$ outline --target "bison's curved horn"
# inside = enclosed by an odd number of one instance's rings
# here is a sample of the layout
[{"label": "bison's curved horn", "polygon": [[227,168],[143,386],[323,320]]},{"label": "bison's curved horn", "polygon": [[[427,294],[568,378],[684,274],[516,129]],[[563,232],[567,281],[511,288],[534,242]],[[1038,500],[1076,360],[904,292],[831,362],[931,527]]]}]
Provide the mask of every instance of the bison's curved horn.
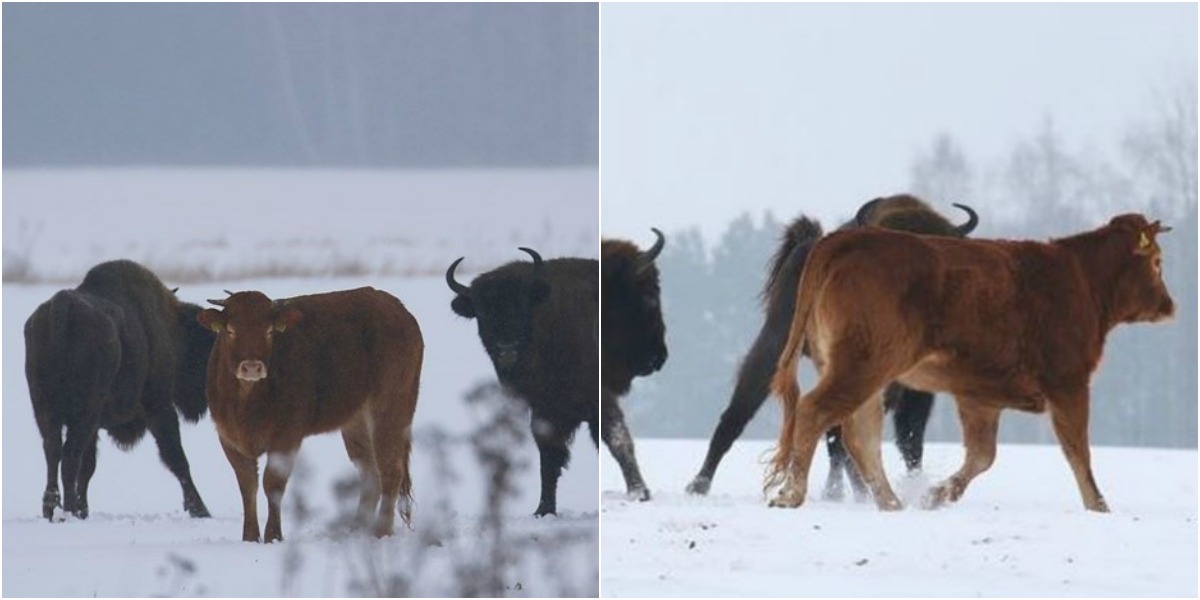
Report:
[{"label": "bison's curved horn", "polygon": [[234,295],[234,293],[226,289],[227,290],[223,290],[226,294],[230,296]]},{"label": "bison's curved horn", "polygon": [[957,203],[952,203],[952,205],[966,212],[969,217],[967,222],[961,225],[957,226],[954,230],[957,235],[964,237],[973,231],[978,226],[978,217],[975,211],[970,207],[966,205]]},{"label": "bison's curved horn", "polygon": [[661,252],[665,244],[665,237],[661,231],[652,227],[651,229],[655,234],[657,238],[655,243],[646,251],[639,254],[635,260],[636,271],[640,273],[650,266]]},{"label": "bison's curved horn", "polygon": [[875,198],[863,204],[856,213],[854,220],[857,227],[866,227],[868,224],[868,215],[873,211],[876,206],[883,198]]},{"label": "bison's curved horn", "polygon": [[542,257],[535,251],[529,248],[523,247],[519,247],[518,249],[529,254],[531,257],[535,266],[535,269],[540,269],[543,261]]},{"label": "bison's curved horn", "polygon": [[460,295],[466,295],[469,291],[468,287],[456,281],[454,277],[454,273],[457,266],[463,261],[465,257],[460,257],[451,264],[446,273],[446,282],[451,290]]},{"label": "bison's curved horn", "polygon": [[208,299],[207,302],[214,305],[222,307],[225,307],[226,302],[222,299]]}]

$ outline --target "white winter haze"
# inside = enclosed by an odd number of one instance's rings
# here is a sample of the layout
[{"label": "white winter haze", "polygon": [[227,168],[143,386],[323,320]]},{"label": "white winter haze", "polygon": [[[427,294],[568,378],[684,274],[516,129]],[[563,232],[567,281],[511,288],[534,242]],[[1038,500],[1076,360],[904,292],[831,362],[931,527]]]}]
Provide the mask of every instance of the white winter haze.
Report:
[{"label": "white winter haze", "polygon": [[[757,220],[768,208],[782,221],[803,211],[828,222],[849,217],[861,202],[907,189],[912,159],[942,131],[953,135],[970,159],[997,160],[1020,139],[1030,138],[1049,117],[1067,148],[1081,152],[1111,152],[1129,122],[1153,112],[1181,74],[1196,73],[1196,5],[1190,4],[886,4],[606,4],[601,7],[601,92],[602,228],[605,235],[643,240],[652,225],[668,231],[697,224],[710,242],[738,215],[748,210]],[[981,215],[986,220],[1007,217],[1001,197]]]}]

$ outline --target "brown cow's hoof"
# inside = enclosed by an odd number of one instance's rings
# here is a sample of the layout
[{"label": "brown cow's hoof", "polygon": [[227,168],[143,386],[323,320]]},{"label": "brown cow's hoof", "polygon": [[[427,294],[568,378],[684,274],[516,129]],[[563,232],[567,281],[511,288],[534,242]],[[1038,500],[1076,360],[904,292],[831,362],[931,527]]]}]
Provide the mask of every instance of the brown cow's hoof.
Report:
[{"label": "brown cow's hoof", "polygon": [[877,502],[877,507],[880,511],[891,512],[903,510],[904,507],[898,498],[893,497],[889,499],[883,500]]},{"label": "brown cow's hoof", "polygon": [[1099,498],[1096,502],[1088,504],[1084,503],[1087,510],[1096,512],[1105,513],[1109,513],[1110,511],[1106,501],[1103,498]]},{"label": "brown cow's hoof", "polygon": [[953,486],[948,482],[937,485],[930,489],[923,498],[921,503],[921,507],[926,510],[932,510],[941,508],[957,498],[953,493]]},{"label": "brown cow's hoof", "polygon": [[804,495],[793,490],[787,489],[779,492],[769,503],[769,507],[782,508],[795,508],[801,506],[804,501]]},{"label": "brown cow's hoof", "polygon": [[373,533],[374,537],[378,538],[391,537],[394,533],[394,528],[389,526],[377,525],[374,529]]},{"label": "brown cow's hoof", "polygon": [[256,529],[255,531],[244,530],[242,541],[246,542],[259,543],[262,541],[259,533]]}]

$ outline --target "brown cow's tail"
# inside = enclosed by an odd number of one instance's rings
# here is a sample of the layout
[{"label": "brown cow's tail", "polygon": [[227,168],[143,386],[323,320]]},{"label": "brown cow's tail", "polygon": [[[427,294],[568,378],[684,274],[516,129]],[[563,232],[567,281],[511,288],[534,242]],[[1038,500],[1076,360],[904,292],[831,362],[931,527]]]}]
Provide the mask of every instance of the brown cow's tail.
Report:
[{"label": "brown cow's tail", "polygon": [[805,333],[815,295],[813,289],[820,278],[816,272],[821,268],[811,254],[797,286],[796,307],[785,346],[779,358],[770,388],[779,398],[783,412],[779,441],[764,482],[764,492],[784,484],[791,467],[796,411],[801,395],[796,371],[799,358],[806,341]]}]

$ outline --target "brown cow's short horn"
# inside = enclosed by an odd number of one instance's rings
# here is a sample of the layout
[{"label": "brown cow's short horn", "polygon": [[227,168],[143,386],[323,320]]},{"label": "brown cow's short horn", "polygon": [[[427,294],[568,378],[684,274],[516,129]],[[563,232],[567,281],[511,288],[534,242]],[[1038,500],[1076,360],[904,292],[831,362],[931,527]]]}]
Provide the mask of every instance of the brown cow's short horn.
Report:
[{"label": "brown cow's short horn", "polygon": [[218,306],[223,307],[226,305],[225,300],[212,299],[208,299],[207,302],[214,305]]},{"label": "brown cow's short horn", "polygon": [[463,261],[465,257],[460,257],[451,264],[446,273],[446,282],[451,290],[460,295],[466,295],[469,291],[468,287],[456,281],[454,277],[454,273],[457,266]]}]

